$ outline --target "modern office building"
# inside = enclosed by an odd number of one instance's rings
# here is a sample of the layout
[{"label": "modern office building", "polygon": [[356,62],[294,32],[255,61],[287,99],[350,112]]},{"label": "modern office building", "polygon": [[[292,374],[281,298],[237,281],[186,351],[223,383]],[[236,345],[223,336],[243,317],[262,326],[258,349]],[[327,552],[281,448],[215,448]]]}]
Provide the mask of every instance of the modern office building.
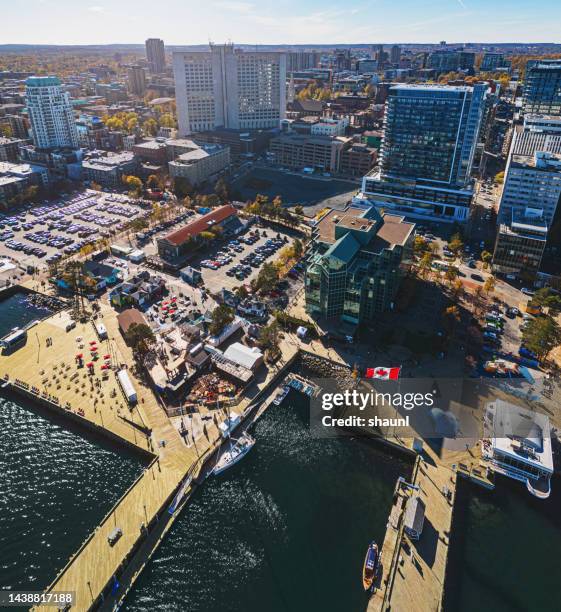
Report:
[{"label": "modern office building", "polygon": [[533,210],[524,211],[513,209],[508,223],[500,223],[496,238],[492,266],[493,272],[508,275],[515,275],[525,280],[533,280],[539,270],[547,240],[548,226],[539,211]]},{"label": "modern office building", "polygon": [[146,90],[146,73],[143,67],[136,65],[130,65],[127,69],[128,88],[130,93],[139,97],[143,96]]},{"label": "modern office building", "polygon": [[508,223],[512,216],[512,211],[515,210],[524,215],[530,210],[541,211],[541,215],[547,225],[551,226],[561,195],[561,154],[556,154],[543,151],[538,151],[531,155],[510,155],[505,174],[505,180],[500,205],[498,219],[499,223]]},{"label": "modern office building", "polygon": [[211,45],[209,52],[177,52],[173,54],[173,63],[179,131],[180,136],[222,128],[238,130],[252,130],[278,127],[281,119],[285,116],[286,102],[286,55],[274,52],[248,52],[233,48],[233,44]]},{"label": "modern office building", "polygon": [[145,41],[146,55],[150,73],[155,74],[161,73],[165,71],[166,62],[164,46],[164,41],[156,38],[152,38]]},{"label": "modern office building", "polygon": [[70,148],[74,149],[78,148],[78,133],[69,94],[63,91],[60,80],[54,76],[45,77],[29,77],[26,81],[26,100],[33,136],[33,142],[38,149],[44,150],[49,149]]},{"label": "modern office building", "polygon": [[561,57],[560,59],[540,60],[532,60],[527,63],[524,83],[523,108],[525,113],[534,113],[561,116]]},{"label": "modern office building", "polygon": [[299,51],[295,52],[288,52],[286,55],[286,69],[287,73],[291,73],[297,71],[312,69],[316,68],[320,59],[320,54],[315,51]]},{"label": "modern office building", "polygon": [[397,45],[393,45],[391,48],[390,53],[390,62],[395,65],[400,63],[401,55],[401,47]]},{"label": "modern office building", "polygon": [[492,72],[496,71],[501,68],[505,68],[509,67],[509,62],[506,61],[503,53],[484,52],[481,63],[480,70],[484,72]]},{"label": "modern office building", "polygon": [[380,170],[363,178],[362,190],[354,201],[365,206],[374,205],[416,218],[430,218],[448,222],[463,222],[467,220],[473,194],[470,177],[477,143],[486,105],[487,85],[478,84],[473,87],[426,85],[398,85],[390,88],[384,119],[384,136],[381,149]]},{"label": "modern office building", "polygon": [[191,149],[182,153],[175,159],[168,164],[170,177],[174,178],[181,177],[189,181],[191,185],[196,186],[210,179],[214,179],[228,168],[230,163],[230,150],[227,146],[216,144],[208,144],[198,145],[193,142]]},{"label": "modern office building", "polygon": [[512,154],[516,155],[533,156],[536,152],[541,151],[557,154],[561,153],[561,116],[529,114],[524,116],[524,122],[523,126],[518,126],[513,136],[511,147]]},{"label": "modern office building", "polygon": [[411,262],[414,224],[406,222],[403,217],[379,212],[373,207],[366,210],[350,207],[343,211],[332,210],[314,227],[308,253],[305,281],[306,311],[313,316],[330,319],[336,318],[340,322],[355,326],[361,322],[374,321],[378,313],[391,309],[403,274]]}]

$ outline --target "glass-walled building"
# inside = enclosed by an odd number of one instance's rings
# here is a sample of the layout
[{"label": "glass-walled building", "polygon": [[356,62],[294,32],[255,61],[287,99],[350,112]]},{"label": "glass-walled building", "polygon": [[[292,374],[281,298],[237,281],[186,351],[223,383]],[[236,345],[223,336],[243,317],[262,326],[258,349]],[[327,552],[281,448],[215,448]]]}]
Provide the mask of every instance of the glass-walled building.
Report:
[{"label": "glass-walled building", "polygon": [[379,171],[363,178],[362,190],[356,199],[357,203],[365,202],[415,218],[430,218],[450,222],[463,222],[467,219],[473,193],[470,177],[481,127],[486,109],[487,85],[478,84],[472,87],[463,86],[459,87],[434,85],[398,85],[390,89],[386,107]]},{"label": "glass-walled building", "polygon": [[543,59],[530,61],[527,65],[524,86],[523,107],[525,113],[534,113],[552,115],[561,115],[561,59]]},{"label": "glass-walled building", "polygon": [[373,320],[378,313],[391,309],[401,279],[411,262],[414,224],[406,222],[403,217],[387,214],[381,214],[373,207],[366,210],[350,207],[343,211],[332,210],[314,227],[306,274],[306,311],[317,318],[338,318],[344,322],[355,325],[363,321]]}]

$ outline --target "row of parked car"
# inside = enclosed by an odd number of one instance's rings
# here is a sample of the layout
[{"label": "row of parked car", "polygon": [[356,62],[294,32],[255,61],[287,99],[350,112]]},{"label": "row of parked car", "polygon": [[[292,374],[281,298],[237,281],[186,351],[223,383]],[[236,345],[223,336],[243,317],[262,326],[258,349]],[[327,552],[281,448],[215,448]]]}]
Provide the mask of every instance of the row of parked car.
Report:
[{"label": "row of parked car", "polygon": [[235,265],[225,273],[229,276],[233,276],[238,280],[243,280],[249,276],[252,272],[252,268],[259,268],[265,261],[269,257],[284,245],[288,241],[286,237],[282,238],[278,237],[276,238],[268,239],[264,244],[258,247],[251,253],[241,259],[239,264]]}]

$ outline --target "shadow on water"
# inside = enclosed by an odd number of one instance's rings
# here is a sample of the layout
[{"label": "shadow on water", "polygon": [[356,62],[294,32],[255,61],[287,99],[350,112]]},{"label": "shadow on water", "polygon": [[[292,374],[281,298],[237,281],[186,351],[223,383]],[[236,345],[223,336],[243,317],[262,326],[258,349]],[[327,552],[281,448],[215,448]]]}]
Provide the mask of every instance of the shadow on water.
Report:
[{"label": "shadow on water", "polygon": [[561,580],[561,565],[558,560],[561,543],[561,479],[555,477],[552,482],[552,496],[547,500],[540,500],[530,495],[522,483],[497,476],[495,491],[489,491],[460,479],[455,507],[454,522],[446,581],[444,612],[467,612],[476,609],[482,612],[516,612],[521,611],[552,612],[560,609],[556,594]]},{"label": "shadow on water", "polygon": [[188,610],[192,612],[295,612],[315,610],[326,612],[364,612],[368,600],[360,581],[366,546],[373,539],[382,543],[397,476],[410,476],[412,465],[389,455],[370,440],[345,437],[326,439],[313,438],[307,425],[308,402],[292,393],[282,406],[271,406],[255,426],[256,445],[244,460],[219,477],[210,477],[197,491],[146,569],[123,608],[129,610]]}]

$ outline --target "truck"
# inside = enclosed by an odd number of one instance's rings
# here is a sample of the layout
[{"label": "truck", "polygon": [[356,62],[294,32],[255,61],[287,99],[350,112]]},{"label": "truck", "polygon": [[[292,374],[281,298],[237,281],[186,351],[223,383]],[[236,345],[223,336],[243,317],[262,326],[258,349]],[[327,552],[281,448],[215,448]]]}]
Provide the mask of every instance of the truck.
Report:
[{"label": "truck", "polygon": [[103,323],[100,322],[95,324],[95,328],[100,340],[104,340],[107,339],[108,335],[107,336],[107,331]]},{"label": "truck", "polygon": [[133,405],[137,403],[137,395],[136,391],[128,374],[127,370],[121,370],[117,373],[117,377],[122,390],[129,404]]},{"label": "truck", "polygon": [[131,247],[128,247],[116,244],[111,244],[110,249],[112,254],[118,257],[121,257],[126,259],[133,250]]}]

